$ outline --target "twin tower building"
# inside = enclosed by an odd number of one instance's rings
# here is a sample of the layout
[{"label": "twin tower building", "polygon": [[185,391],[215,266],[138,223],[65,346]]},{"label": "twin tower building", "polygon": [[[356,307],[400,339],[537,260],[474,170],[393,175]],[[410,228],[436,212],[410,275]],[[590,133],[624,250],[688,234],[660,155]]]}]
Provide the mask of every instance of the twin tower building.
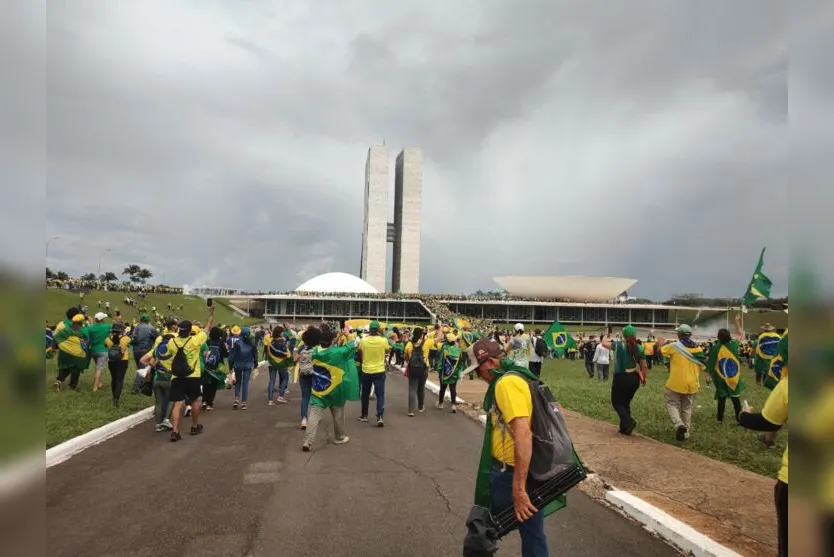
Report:
[{"label": "twin tower building", "polygon": [[364,220],[360,277],[381,292],[386,292],[387,244],[393,243],[393,257],[391,292],[419,293],[421,229],[422,195],[422,150],[415,148],[404,148],[396,158],[394,180],[394,221],[389,222],[389,151],[386,144],[371,146],[368,151],[365,170]]}]

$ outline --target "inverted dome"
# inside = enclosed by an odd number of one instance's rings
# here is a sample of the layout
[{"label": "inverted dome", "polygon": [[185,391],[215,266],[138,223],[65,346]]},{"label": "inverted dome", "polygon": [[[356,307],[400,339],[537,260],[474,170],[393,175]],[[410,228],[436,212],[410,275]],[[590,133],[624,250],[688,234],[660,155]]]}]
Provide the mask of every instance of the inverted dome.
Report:
[{"label": "inverted dome", "polygon": [[339,293],[378,293],[377,289],[367,282],[356,276],[347,273],[339,272],[332,272],[319,275],[310,279],[299,286],[295,291],[302,292]]},{"label": "inverted dome", "polygon": [[523,297],[548,298],[559,298],[585,302],[603,302],[611,300],[633,287],[637,280],[629,278],[607,277],[558,276],[504,276],[493,279],[511,295]]}]

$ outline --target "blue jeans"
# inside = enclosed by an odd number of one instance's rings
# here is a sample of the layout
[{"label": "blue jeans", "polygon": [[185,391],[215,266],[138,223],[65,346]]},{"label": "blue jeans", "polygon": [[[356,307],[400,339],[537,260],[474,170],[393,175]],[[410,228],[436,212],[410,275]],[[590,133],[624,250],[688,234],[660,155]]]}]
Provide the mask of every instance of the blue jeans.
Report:
[{"label": "blue jeans", "polygon": [[385,388],[386,372],[379,373],[363,373],[361,380],[362,382],[361,407],[361,417],[368,417],[371,388],[373,388],[376,395],[377,411],[376,416],[378,419],[383,417],[385,406]]},{"label": "blue jeans", "polygon": [[[521,523],[519,529],[522,545],[522,557],[548,557],[547,541],[544,530],[544,515],[539,511],[531,518]],[[492,514],[496,514],[508,508],[513,508],[512,488],[513,472],[512,467],[507,466],[504,472],[499,464],[494,464],[491,473]]]},{"label": "blue jeans", "polygon": [[268,400],[273,400],[275,394],[276,378],[278,381],[278,396],[283,397],[287,392],[289,380],[289,372],[286,366],[274,367],[270,366],[268,370],[269,376],[267,391],[268,391]]},{"label": "blue jeans", "polygon": [[299,375],[299,384],[301,392],[301,415],[302,419],[308,418],[308,411],[312,387],[312,375]]},{"label": "blue jeans", "polygon": [[[252,368],[239,368],[234,370],[235,377],[234,396],[235,400],[239,400],[243,402],[249,401],[248,400],[249,381],[253,370]],[[242,392],[242,399],[241,396],[241,390]]]}]

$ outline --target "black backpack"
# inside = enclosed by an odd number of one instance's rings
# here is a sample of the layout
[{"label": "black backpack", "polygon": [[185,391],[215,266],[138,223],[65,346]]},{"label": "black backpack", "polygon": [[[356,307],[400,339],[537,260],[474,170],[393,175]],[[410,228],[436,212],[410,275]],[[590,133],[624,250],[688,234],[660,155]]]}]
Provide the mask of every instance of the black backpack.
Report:
[{"label": "black backpack", "polygon": [[534,349],[536,354],[541,358],[546,358],[548,351],[548,347],[545,341],[541,338],[537,338]]},{"label": "black backpack", "polygon": [[123,359],[123,355],[122,350],[120,345],[121,335],[111,337],[112,344],[108,350],[108,362],[117,362]]},{"label": "black backpack", "polygon": [[531,378],[519,372],[512,371],[508,372],[523,377],[530,387],[533,406],[531,425],[533,444],[532,456],[529,469],[529,476],[538,482],[548,481],[574,464],[572,442],[565,423],[563,414],[559,408],[548,386],[540,381]]},{"label": "black backpack", "polygon": [[408,364],[409,370],[422,371],[426,369],[426,364],[425,359],[423,355],[423,344],[420,345],[413,348]]},{"label": "black backpack", "polygon": [[192,374],[195,370],[189,364],[185,348],[191,340],[190,336],[183,345],[179,346],[173,338],[170,342],[176,346],[177,350],[172,359],[171,370],[172,375],[177,378],[185,378]]}]

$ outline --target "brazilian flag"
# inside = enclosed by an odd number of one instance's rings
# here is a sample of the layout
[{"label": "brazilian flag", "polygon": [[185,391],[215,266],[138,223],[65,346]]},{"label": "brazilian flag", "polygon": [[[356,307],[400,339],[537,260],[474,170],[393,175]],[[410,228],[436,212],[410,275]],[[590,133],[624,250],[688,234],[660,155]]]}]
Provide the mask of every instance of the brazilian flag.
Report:
[{"label": "brazilian flag", "polygon": [[787,373],[788,369],[788,333],[787,329],[782,337],[781,337],[777,347],[777,353],[770,361],[770,365],[763,381],[764,386],[772,391]]},{"label": "brazilian flag", "polygon": [[569,348],[569,340],[570,336],[562,324],[557,321],[554,321],[544,334],[543,339],[551,351],[556,353],[560,357],[564,355],[565,351]]},{"label": "brazilian flag", "polygon": [[439,360],[439,364],[440,368],[438,373],[441,383],[446,384],[452,384],[457,382],[460,377],[461,365],[461,348],[456,344],[452,344],[444,343],[441,349],[441,354]]},{"label": "brazilian flag", "polygon": [[714,370],[718,377],[726,383],[730,391],[735,391],[738,387],[741,376],[741,364],[737,355],[727,345],[719,345],[715,359]]},{"label": "brazilian flag", "polygon": [[271,366],[276,367],[287,367],[293,362],[292,354],[292,350],[289,346],[288,341],[281,337],[277,337],[273,338],[269,338],[270,341],[266,348],[267,358]]},{"label": "brazilian flag", "polygon": [[359,399],[359,386],[358,373],[354,359],[356,349],[354,343],[349,343],[344,346],[333,346],[315,351],[312,356],[312,391],[311,404],[324,408],[335,406],[343,406],[346,401],[355,401]]}]

